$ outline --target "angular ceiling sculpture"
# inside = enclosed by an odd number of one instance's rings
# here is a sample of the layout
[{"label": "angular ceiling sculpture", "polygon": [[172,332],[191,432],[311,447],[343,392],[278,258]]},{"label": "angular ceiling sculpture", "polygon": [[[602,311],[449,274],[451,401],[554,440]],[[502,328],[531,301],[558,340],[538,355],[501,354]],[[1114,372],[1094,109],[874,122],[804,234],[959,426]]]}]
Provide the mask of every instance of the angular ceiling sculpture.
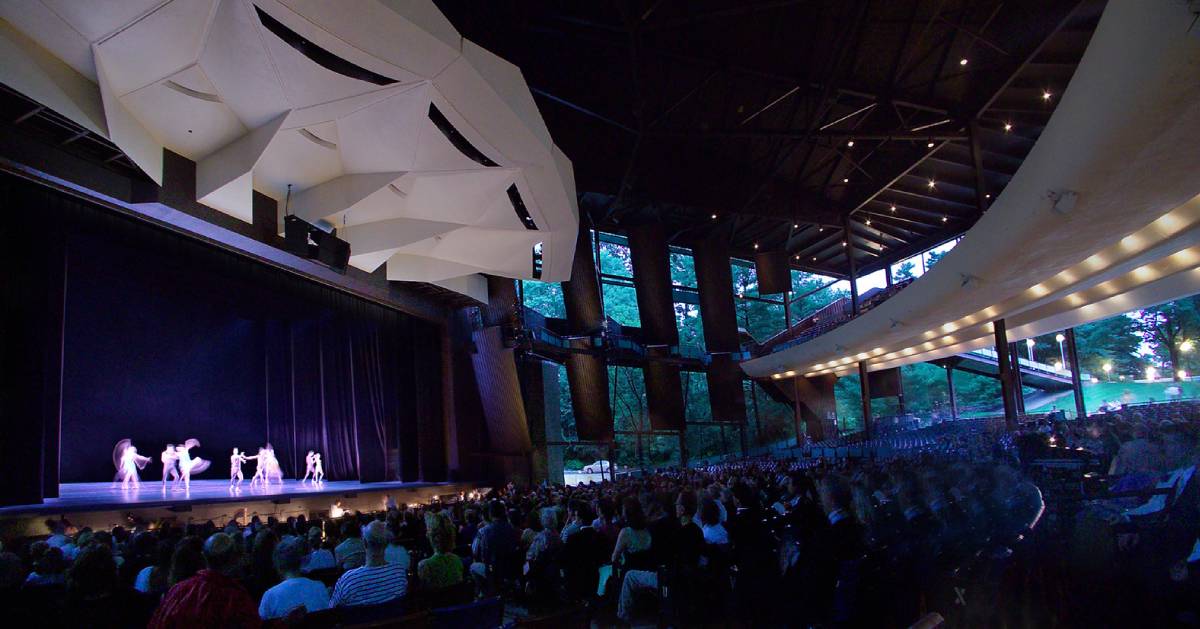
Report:
[{"label": "angular ceiling sculpture", "polygon": [[460,36],[431,2],[416,0],[113,0],[101,3],[64,0],[0,0],[0,49],[8,54],[0,80],[111,139],[150,177],[161,182],[163,147],[197,161],[197,200],[249,223],[253,190],[275,198],[283,208],[291,186],[289,210],[311,222],[326,220],[352,245],[351,265],[372,272],[386,262],[388,279],[431,282],[487,299],[480,273],[534,279],[535,250],[540,252],[540,278],[551,282],[569,279],[578,221],[571,163],[552,142],[519,69]]}]

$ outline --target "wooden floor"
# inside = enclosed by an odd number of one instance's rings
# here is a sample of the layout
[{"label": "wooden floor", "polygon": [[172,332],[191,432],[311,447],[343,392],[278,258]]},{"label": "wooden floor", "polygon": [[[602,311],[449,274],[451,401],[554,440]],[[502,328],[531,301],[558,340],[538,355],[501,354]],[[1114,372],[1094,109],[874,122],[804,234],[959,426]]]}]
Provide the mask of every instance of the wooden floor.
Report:
[{"label": "wooden floor", "polygon": [[251,486],[248,481],[233,489],[227,480],[193,480],[189,488],[165,486],[160,482],[143,482],[137,487],[122,488],[119,483],[105,482],[60,484],[59,498],[48,498],[43,503],[0,507],[0,517],[110,510],[116,509],[191,505],[263,500],[277,500],[391,491],[445,486],[449,489],[459,487],[458,483],[395,482],[363,483],[356,481],[332,481],[315,484],[291,480],[265,485]]}]

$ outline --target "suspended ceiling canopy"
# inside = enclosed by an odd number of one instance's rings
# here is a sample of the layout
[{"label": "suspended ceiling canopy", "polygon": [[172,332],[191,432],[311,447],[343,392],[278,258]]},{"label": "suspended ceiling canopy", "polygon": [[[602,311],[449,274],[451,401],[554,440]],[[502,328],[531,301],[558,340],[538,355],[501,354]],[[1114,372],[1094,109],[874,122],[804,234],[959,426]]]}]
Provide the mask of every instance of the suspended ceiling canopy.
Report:
[{"label": "suspended ceiling canopy", "polygon": [[812,341],[742,364],[753,377],[783,378],[806,375],[850,373],[863,361],[873,370],[944,357],[993,344],[993,321],[1005,318],[1011,340],[1037,335],[1200,292],[1200,154],[1195,146],[1200,131],[1200,41],[1192,26],[1195,17],[1184,3],[1151,3],[1121,0],[1109,2],[1080,65],[1041,137],[992,208],[934,268],[877,308]]},{"label": "suspended ceiling canopy", "polygon": [[461,36],[431,2],[390,0],[169,0],[122,0],[78,2],[71,0],[3,0],[0,4],[0,47],[6,55],[0,80],[116,144],[147,175],[161,183],[164,147],[197,162],[197,200],[250,223],[252,191],[260,191],[309,222],[325,221],[352,245],[351,265],[373,272],[386,262],[388,279],[430,282],[487,300],[482,272],[507,277],[559,281],[569,279],[578,219],[571,161],[555,146],[519,69]]}]

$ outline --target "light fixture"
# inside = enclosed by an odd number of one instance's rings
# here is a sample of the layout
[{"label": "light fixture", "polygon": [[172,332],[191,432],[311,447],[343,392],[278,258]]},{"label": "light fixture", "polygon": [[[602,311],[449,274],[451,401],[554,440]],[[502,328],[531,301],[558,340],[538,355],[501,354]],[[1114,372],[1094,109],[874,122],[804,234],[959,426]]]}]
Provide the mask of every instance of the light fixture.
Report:
[{"label": "light fixture", "polygon": [[847,147],[853,147],[854,145],[854,141],[853,139],[849,139],[847,143]]},{"label": "light fixture", "polygon": [[1152,366],[1148,366],[1145,370],[1146,379],[1152,381],[1155,379],[1157,372],[1156,368]]},{"label": "light fixture", "polygon": [[1060,334],[1056,334],[1055,338],[1056,342],[1061,343],[1065,342],[1065,337],[1063,334],[1059,333]]},{"label": "light fixture", "polygon": [[945,216],[944,215],[941,219],[942,222],[944,223],[948,221],[948,218]]},{"label": "light fixture", "polygon": [[754,249],[758,249],[759,248],[759,244],[758,243],[754,243],[753,247]]},{"label": "light fixture", "polygon": [[812,259],[814,261],[818,260],[816,259],[818,258],[814,256]]},{"label": "light fixture", "polygon": [[865,224],[869,226],[870,224],[871,226],[871,221],[868,217],[865,221]]},{"label": "light fixture", "polygon": [[927,148],[933,148],[935,144],[933,141],[929,141],[927,144]]},{"label": "light fixture", "polygon": [[1027,347],[1032,348],[1033,348],[1035,344],[1035,340],[1031,338],[1030,339],[1026,339],[1026,343]]},{"label": "light fixture", "polygon": [[896,206],[895,205],[891,205],[890,207],[890,211],[894,214],[896,210]]},{"label": "light fixture", "polygon": [[711,218],[714,220],[718,219],[717,218],[717,214],[715,214],[715,213],[711,215]]},{"label": "light fixture", "polygon": [[969,63],[967,58],[961,58],[959,64],[960,62],[960,66],[965,66]]},{"label": "light fixture", "polygon": [[819,227],[819,233],[822,232],[823,232],[824,227],[823,229],[823,227]]},{"label": "light fixture", "polygon": [[848,183],[849,181],[849,179],[847,178],[843,178],[843,183]]},{"label": "light fixture", "polygon": [[798,229],[799,227],[798,223],[794,223],[793,225],[793,229]]},{"label": "light fixture", "polygon": [[931,178],[928,182],[927,185],[928,188],[933,189],[936,185],[936,184],[935,180]]},{"label": "light fixture", "polygon": [[1042,97],[1043,101],[1048,101],[1052,98],[1052,94],[1049,90],[1044,90],[1042,94]]},{"label": "light fixture", "polygon": [[990,199],[991,196],[990,193],[986,193],[988,194],[985,194],[985,199]]},{"label": "light fixture", "polygon": [[1063,364],[1059,361],[1054,361],[1053,366],[1055,371],[1061,371],[1063,367]]},{"label": "light fixture", "polygon": [[1181,342],[1179,348],[1181,352],[1187,353],[1191,352],[1194,348],[1194,342],[1189,339]]},{"label": "light fixture", "polygon": [[1013,126],[1010,122],[1006,122],[1004,125],[1004,130],[1005,132],[1009,132],[1011,131]]},{"label": "light fixture", "polygon": [[1111,372],[1112,368],[1112,367],[1111,363],[1104,363],[1102,367],[1102,370],[1107,374]]},{"label": "light fixture", "polygon": [[798,261],[800,258],[799,254],[798,256],[797,254],[794,259]]},{"label": "light fixture", "polygon": [[847,246],[847,242],[845,241],[843,241],[842,244],[843,247]]},{"label": "light fixture", "polygon": [[1178,370],[1177,375],[1179,379],[1184,380],[1188,378],[1188,375],[1186,371],[1181,369],[1182,370]]}]

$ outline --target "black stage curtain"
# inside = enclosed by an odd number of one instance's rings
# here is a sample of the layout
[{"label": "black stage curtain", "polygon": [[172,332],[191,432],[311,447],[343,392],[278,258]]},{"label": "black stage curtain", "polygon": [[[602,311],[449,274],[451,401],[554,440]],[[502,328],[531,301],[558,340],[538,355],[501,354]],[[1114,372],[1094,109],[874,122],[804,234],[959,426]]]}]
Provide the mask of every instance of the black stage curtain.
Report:
[{"label": "black stage curtain", "polygon": [[329,480],[444,480],[445,464],[421,462],[444,457],[438,326],[199,241],[92,205],[88,202],[5,174],[0,179],[0,197],[12,220],[4,254],[4,328],[0,344],[6,374],[2,394],[5,433],[0,448],[0,504],[22,504],[55,494],[61,471],[63,482],[110,480],[114,472],[109,458],[114,441],[128,437],[154,460],[142,477],[155,480],[162,472],[156,458],[165,443],[196,436],[203,444],[194,454],[215,461],[203,478],[224,478],[231,447],[251,450],[270,440],[288,477],[303,475],[306,450],[320,450]]}]

